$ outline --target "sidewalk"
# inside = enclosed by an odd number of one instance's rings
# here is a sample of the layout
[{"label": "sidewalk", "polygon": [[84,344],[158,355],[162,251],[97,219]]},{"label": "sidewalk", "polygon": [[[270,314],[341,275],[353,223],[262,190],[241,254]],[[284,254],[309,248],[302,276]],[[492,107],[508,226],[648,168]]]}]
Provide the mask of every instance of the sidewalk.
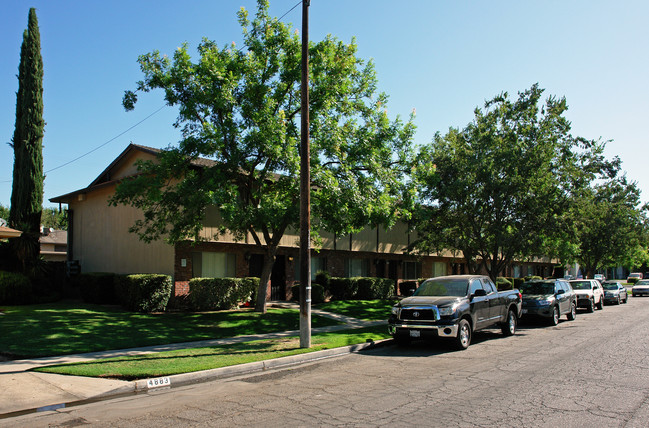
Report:
[{"label": "sidewalk", "polygon": [[[214,346],[265,339],[299,335],[299,331],[291,331],[252,335],[223,339],[199,341],[72,355],[0,362],[0,419],[34,411],[54,410],[81,401],[91,401],[119,395],[129,394],[148,390],[147,380],[133,381],[126,381],[32,372],[27,370],[38,367],[122,356],[138,355],[156,352],[190,348]],[[351,353],[373,345],[369,343],[258,362],[216,369],[171,376],[167,377],[173,386],[189,384],[306,362]],[[346,324],[311,329],[313,333],[317,333],[387,324],[386,321],[374,321],[370,322],[313,309],[312,313],[341,321]],[[276,307],[298,307],[292,302],[271,302]]]}]

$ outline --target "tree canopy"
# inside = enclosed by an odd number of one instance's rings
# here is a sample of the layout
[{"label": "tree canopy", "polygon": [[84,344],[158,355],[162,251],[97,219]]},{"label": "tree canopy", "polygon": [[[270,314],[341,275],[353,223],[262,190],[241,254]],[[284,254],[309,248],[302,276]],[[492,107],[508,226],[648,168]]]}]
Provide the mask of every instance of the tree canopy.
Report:
[{"label": "tree canopy", "polygon": [[570,133],[570,123],[564,116],[567,106],[566,99],[551,97],[542,102],[542,90],[535,84],[512,101],[506,92],[486,102],[483,109],[476,108],[474,120],[461,130],[452,128],[444,136],[438,133],[430,144],[422,147],[418,157],[417,178],[421,186],[421,209],[416,218],[416,226],[420,238],[414,245],[420,251],[454,250],[461,253],[472,271],[477,272],[482,266],[494,280],[513,260],[523,260],[536,256],[546,256],[557,243],[562,226],[560,220],[572,197],[595,177],[607,174],[613,165],[602,156],[604,143],[573,137]]},{"label": "tree canopy", "polygon": [[[232,44],[219,47],[216,42],[205,39],[198,45],[199,60],[193,61],[185,44],[170,58],[156,51],[140,56],[138,60],[145,78],[137,84],[136,91],[126,91],[124,98],[124,107],[132,110],[140,92],[162,89],[168,105],[178,107],[179,113],[175,125],[183,131],[178,145],[166,148],[155,162],[139,162],[139,170],[143,173],[119,186],[112,202],[132,205],[142,210],[145,216],[130,229],[146,241],[164,238],[173,243],[189,239],[198,240],[207,207],[218,207],[224,227],[240,239],[249,233],[265,254],[256,310],[265,311],[266,287],[280,240],[288,228],[297,228],[299,224],[300,69],[301,45],[298,35],[290,26],[268,15],[268,1],[259,0],[256,14],[252,21],[243,7],[237,16],[243,31],[244,47],[238,48]],[[340,235],[356,231],[368,224],[393,224],[399,216],[408,216],[408,208],[402,204],[405,184],[404,175],[409,169],[414,128],[412,116],[405,124],[398,118],[390,120],[386,111],[387,95],[377,92],[377,79],[373,63],[358,59],[356,42],[345,43],[330,35],[323,40],[309,44],[311,162],[313,230],[325,229]]]}]

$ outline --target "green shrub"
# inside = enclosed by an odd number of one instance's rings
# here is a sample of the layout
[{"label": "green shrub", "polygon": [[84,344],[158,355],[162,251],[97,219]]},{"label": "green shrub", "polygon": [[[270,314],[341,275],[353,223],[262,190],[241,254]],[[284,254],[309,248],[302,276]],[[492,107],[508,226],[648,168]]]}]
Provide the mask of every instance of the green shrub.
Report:
[{"label": "green shrub", "polygon": [[364,277],[366,278],[357,278],[358,284],[358,289],[356,299],[363,300],[388,299],[394,296],[394,289],[395,281],[390,279],[384,278]]},{"label": "green shrub", "polygon": [[540,276],[532,275],[528,276],[525,276],[524,279],[525,281],[536,280],[540,280],[544,279]]},{"label": "green shrub", "polygon": [[[314,304],[323,303],[325,300],[325,290],[323,286],[318,283],[312,282],[311,287],[311,302]],[[299,302],[300,300],[300,285],[299,283],[292,286],[291,289],[292,296],[292,300]]]},{"label": "green shrub", "polygon": [[139,312],[151,312],[164,311],[169,301],[173,287],[172,279],[169,275],[155,274],[137,274],[133,275],[115,276],[115,284],[116,292],[122,305],[128,310]]},{"label": "green shrub", "polygon": [[513,286],[515,289],[519,289],[521,285],[525,282],[524,278],[513,278]]},{"label": "green shrub", "polygon": [[116,304],[120,303],[115,290],[115,273],[107,273],[97,272],[95,273],[83,273],[77,276],[74,280],[78,283],[81,296],[84,302],[99,304]]},{"label": "green shrub", "polygon": [[502,277],[497,277],[496,279],[496,283],[498,291],[509,290],[513,289],[513,283],[511,279],[512,278]]},{"label": "green shrub", "polygon": [[330,291],[332,296],[332,300],[349,300],[354,299],[357,294],[358,290],[358,282],[354,280],[356,278],[348,278],[332,277],[330,280]]},{"label": "green shrub", "polygon": [[188,303],[191,310],[197,311],[220,310],[236,308],[239,303],[254,300],[259,283],[259,278],[195,278],[190,280],[189,285]]},{"label": "green shrub", "polygon": [[31,302],[32,298],[32,284],[28,277],[19,273],[0,271],[0,304],[27,304]]}]

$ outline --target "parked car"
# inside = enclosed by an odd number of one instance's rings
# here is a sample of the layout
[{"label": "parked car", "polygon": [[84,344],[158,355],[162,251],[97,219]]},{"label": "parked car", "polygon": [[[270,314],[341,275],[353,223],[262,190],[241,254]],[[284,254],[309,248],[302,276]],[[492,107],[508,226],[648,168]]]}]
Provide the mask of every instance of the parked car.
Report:
[{"label": "parked car", "polygon": [[642,279],[643,279],[643,274],[641,273],[630,273],[627,279],[627,283],[631,283],[633,284]]},{"label": "parked car", "polygon": [[643,279],[638,281],[637,281],[633,287],[632,288],[632,296],[635,297],[642,295],[649,295],[649,279]]},{"label": "parked car", "polygon": [[573,320],[576,318],[577,304],[577,296],[568,282],[564,280],[554,279],[529,281],[522,284],[519,288],[522,295],[522,317],[540,317],[544,318],[552,325],[557,325],[559,321],[560,316],[567,315],[567,320]]},{"label": "parked car", "polygon": [[594,279],[600,281],[600,282],[604,282],[606,279],[606,277],[602,274],[595,274],[594,277]]},{"label": "parked car", "polygon": [[571,280],[569,282],[577,296],[577,308],[585,308],[590,312],[594,312],[595,308],[599,309],[603,309],[603,290],[599,281],[586,279],[580,280]]},{"label": "parked car", "polygon": [[421,284],[411,297],[405,298],[392,308],[392,312],[388,323],[389,332],[399,344],[408,344],[412,339],[440,337],[452,339],[458,349],[465,349],[470,345],[473,332],[489,327],[500,327],[504,335],[514,335],[521,312],[521,293],[516,289],[499,292],[491,279],[487,276],[475,275],[455,275],[428,279]]},{"label": "parked car", "polygon": [[627,288],[619,281],[607,281],[602,284],[604,291],[604,303],[613,304],[627,303],[628,299]]}]

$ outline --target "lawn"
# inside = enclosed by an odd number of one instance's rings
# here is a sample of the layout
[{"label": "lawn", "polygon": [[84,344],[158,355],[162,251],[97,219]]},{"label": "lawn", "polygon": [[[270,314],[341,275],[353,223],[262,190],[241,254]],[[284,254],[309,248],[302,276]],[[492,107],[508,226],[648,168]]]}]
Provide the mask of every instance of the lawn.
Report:
[{"label": "lawn", "polygon": [[351,300],[336,301],[314,305],[314,308],[351,317],[369,321],[386,320],[389,318],[392,306],[396,305],[396,300],[363,300],[359,301]]},{"label": "lawn", "polygon": [[[59,302],[50,304],[21,306],[0,306],[0,339],[0,354],[14,358],[30,358],[46,356],[63,355],[201,340],[225,338],[234,336],[265,333],[299,329],[299,310],[269,308],[265,316],[250,309],[199,313],[174,313],[144,314],[128,312],[118,308],[74,302]],[[340,324],[333,320],[313,315],[312,328]]]},{"label": "lawn", "polygon": [[104,377],[131,380],[150,378],[199,371],[305,353],[389,338],[386,325],[366,328],[340,331],[331,333],[313,334],[312,339],[312,347],[307,349],[299,348],[299,337],[264,340],[214,347],[197,348],[155,353],[137,356],[115,358],[40,368],[35,371],[94,377]]}]

